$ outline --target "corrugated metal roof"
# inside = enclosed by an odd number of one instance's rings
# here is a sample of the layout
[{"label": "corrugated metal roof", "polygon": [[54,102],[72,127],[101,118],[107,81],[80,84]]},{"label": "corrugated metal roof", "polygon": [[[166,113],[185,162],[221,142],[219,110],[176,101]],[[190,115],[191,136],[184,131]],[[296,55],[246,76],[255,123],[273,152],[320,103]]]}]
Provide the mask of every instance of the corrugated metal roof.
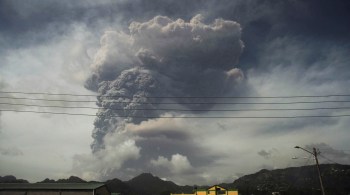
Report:
[{"label": "corrugated metal roof", "polygon": [[35,183],[31,184],[25,183],[0,183],[0,190],[6,190],[4,189],[11,190],[91,190],[99,188],[105,185],[104,183]]}]

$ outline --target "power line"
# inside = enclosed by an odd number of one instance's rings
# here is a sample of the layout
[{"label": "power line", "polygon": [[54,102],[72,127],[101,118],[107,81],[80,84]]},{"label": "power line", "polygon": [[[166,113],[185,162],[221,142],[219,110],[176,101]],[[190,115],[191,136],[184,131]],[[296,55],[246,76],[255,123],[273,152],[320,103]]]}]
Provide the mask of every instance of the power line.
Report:
[{"label": "power line", "polygon": [[[13,92],[7,91],[0,91],[0,95],[1,93],[6,94],[15,94],[32,95],[44,95],[61,96],[70,96],[87,97],[102,97],[98,95],[84,94],[77,94],[61,93],[52,93],[36,92],[27,92],[11,91]],[[122,97],[121,95],[120,97]]]},{"label": "power line", "polygon": [[26,98],[10,97],[0,97],[0,99],[7,99],[22,100],[28,100],[43,101],[61,102],[86,102],[84,103],[91,102],[96,102],[96,100],[69,100],[65,100],[53,99],[37,98]]},{"label": "power line", "polygon": [[336,150],[341,151],[350,151],[350,149],[341,149],[335,148],[337,149],[331,148],[319,148],[323,151],[332,151]]},{"label": "power line", "polygon": [[[304,101],[284,102],[183,102],[179,103],[173,102],[148,102],[128,101],[116,101],[112,99],[110,102],[115,103],[128,103],[149,104],[167,104],[172,105],[170,104],[199,105],[205,105],[205,104],[209,105],[213,104],[222,105],[280,105],[299,104],[305,104],[326,103],[346,103],[350,102],[350,100],[336,100],[316,101]],[[26,100],[44,101],[59,102],[76,102],[74,103],[82,102],[86,102],[84,103],[91,102],[96,102],[96,100],[68,100],[56,99],[36,98],[28,98],[8,97],[0,97],[0,99],[5,99]]]},{"label": "power line", "polygon": [[338,163],[324,156],[325,155],[317,154],[330,162],[340,165],[342,165]]},{"label": "power line", "polygon": [[[201,119],[286,119],[307,118],[331,118],[346,117],[350,117],[350,114],[345,114],[341,115],[311,115],[289,116],[238,116],[168,116],[136,116],[110,115],[106,115],[107,117],[116,118],[187,118],[191,119],[196,118]],[[94,114],[72,113],[59,112],[37,111],[16,110],[6,109],[1,109],[0,111],[5,112],[15,112],[32,113],[49,114],[66,115],[87,116],[103,116],[103,114]]]},{"label": "power line", "polygon": [[[201,98],[205,99],[206,98],[214,98],[212,99],[218,98],[222,99],[229,98],[238,98],[236,99],[243,98],[247,98],[260,99],[264,98],[268,99],[279,98],[318,98],[339,97],[350,97],[350,94],[330,94],[326,95],[311,95],[291,96],[145,96],[145,98],[185,98],[183,99],[190,98]],[[64,96],[68,96],[89,97],[109,97],[114,98],[112,97],[128,98],[132,98],[132,96],[111,95],[100,95],[82,94],[62,93],[52,93],[38,92],[34,92],[6,91],[0,91],[0,93],[7,94],[14,94],[35,95],[43,95]]]},{"label": "power line", "polygon": [[[108,108],[101,107],[97,107],[81,106],[61,106],[49,105],[45,105],[29,104],[13,103],[0,103],[0,105],[4,105],[17,106],[36,107],[43,108],[47,107],[45,108],[59,108],[76,109],[106,109]],[[120,110],[122,110],[121,108]]]},{"label": "power line", "polygon": [[308,165],[310,160],[312,156],[310,153],[309,157],[308,157],[306,162],[304,166],[307,166]]},{"label": "power line", "polygon": [[2,109],[0,111],[3,112],[13,112],[26,113],[30,113],[45,114],[49,114],[62,115],[66,115],[83,116],[99,116],[96,114],[92,114],[76,113],[72,113],[60,112],[56,112],[40,111],[34,111],[18,110]]},{"label": "power line", "polygon": [[136,110],[145,111],[171,111],[198,112],[234,112],[265,111],[303,111],[324,110],[349,110],[350,108],[350,107],[327,107],[305,108],[273,108],[251,109],[186,109],[164,108],[154,108],[156,109],[148,108],[120,108],[100,107],[78,106],[66,106],[44,105],[30,104],[12,103],[0,103],[0,105],[20,106],[33,107],[55,108],[74,109],[99,109],[120,110]]}]

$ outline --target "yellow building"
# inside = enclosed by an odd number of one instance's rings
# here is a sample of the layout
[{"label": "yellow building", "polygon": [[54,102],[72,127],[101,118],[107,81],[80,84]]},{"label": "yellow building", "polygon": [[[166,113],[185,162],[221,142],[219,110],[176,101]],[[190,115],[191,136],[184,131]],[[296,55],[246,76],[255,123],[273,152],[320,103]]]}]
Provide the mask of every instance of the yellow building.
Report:
[{"label": "yellow building", "polygon": [[238,195],[238,190],[232,190],[226,189],[220,186],[216,185],[212,186],[207,189],[195,189],[193,194],[175,194],[171,193],[171,195]]}]

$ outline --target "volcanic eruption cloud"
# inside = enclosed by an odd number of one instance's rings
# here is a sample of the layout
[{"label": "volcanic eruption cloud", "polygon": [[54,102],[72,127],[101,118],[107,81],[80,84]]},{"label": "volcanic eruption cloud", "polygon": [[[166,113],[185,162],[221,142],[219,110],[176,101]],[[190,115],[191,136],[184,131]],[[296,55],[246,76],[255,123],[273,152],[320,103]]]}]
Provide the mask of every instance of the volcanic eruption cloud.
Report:
[{"label": "volcanic eruption cloud", "polygon": [[[126,160],[142,158],[140,152],[142,145],[130,139],[123,142],[121,138],[127,129],[126,125],[139,125],[143,122],[149,121],[162,116],[173,116],[179,113],[167,111],[163,108],[183,108],[191,110],[200,108],[210,109],[210,105],[202,105],[188,104],[199,100],[195,98],[172,98],[176,97],[192,97],[215,96],[234,95],[237,91],[244,78],[242,71],[234,67],[238,62],[244,46],[241,40],[241,27],[237,22],[221,19],[216,19],[211,23],[205,24],[201,15],[196,15],[188,22],[181,19],[174,20],[164,16],[157,16],[150,20],[142,23],[138,22],[132,22],[129,27],[129,32],[113,31],[108,31],[101,37],[101,46],[97,53],[91,66],[91,74],[85,83],[85,87],[100,94],[98,98],[97,105],[102,108],[98,111],[92,135],[93,139],[91,146],[94,155],[98,155],[109,149],[107,144],[120,142],[119,148],[116,153],[123,148],[128,148],[132,151],[127,154],[123,151],[119,151],[123,157],[118,156]],[[187,157],[174,153],[169,158],[188,161]],[[122,162],[118,165],[114,164],[116,169],[121,166]],[[162,104],[168,102],[172,105]],[[111,134],[115,140],[111,140]],[[161,160],[165,155],[159,157]]]}]

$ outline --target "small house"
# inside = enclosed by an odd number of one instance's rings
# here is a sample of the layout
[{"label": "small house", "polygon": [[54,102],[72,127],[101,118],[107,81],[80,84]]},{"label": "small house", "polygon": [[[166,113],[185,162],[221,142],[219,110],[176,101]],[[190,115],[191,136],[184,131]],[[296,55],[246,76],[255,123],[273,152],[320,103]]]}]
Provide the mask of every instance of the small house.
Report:
[{"label": "small house", "polygon": [[171,193],[171,195],[238,195],[238,190],[228,189],[226,189],[220,186],[216,185],[215,185],[205,189],[198,189],[196,188],[192,194],[175,194]]}]

